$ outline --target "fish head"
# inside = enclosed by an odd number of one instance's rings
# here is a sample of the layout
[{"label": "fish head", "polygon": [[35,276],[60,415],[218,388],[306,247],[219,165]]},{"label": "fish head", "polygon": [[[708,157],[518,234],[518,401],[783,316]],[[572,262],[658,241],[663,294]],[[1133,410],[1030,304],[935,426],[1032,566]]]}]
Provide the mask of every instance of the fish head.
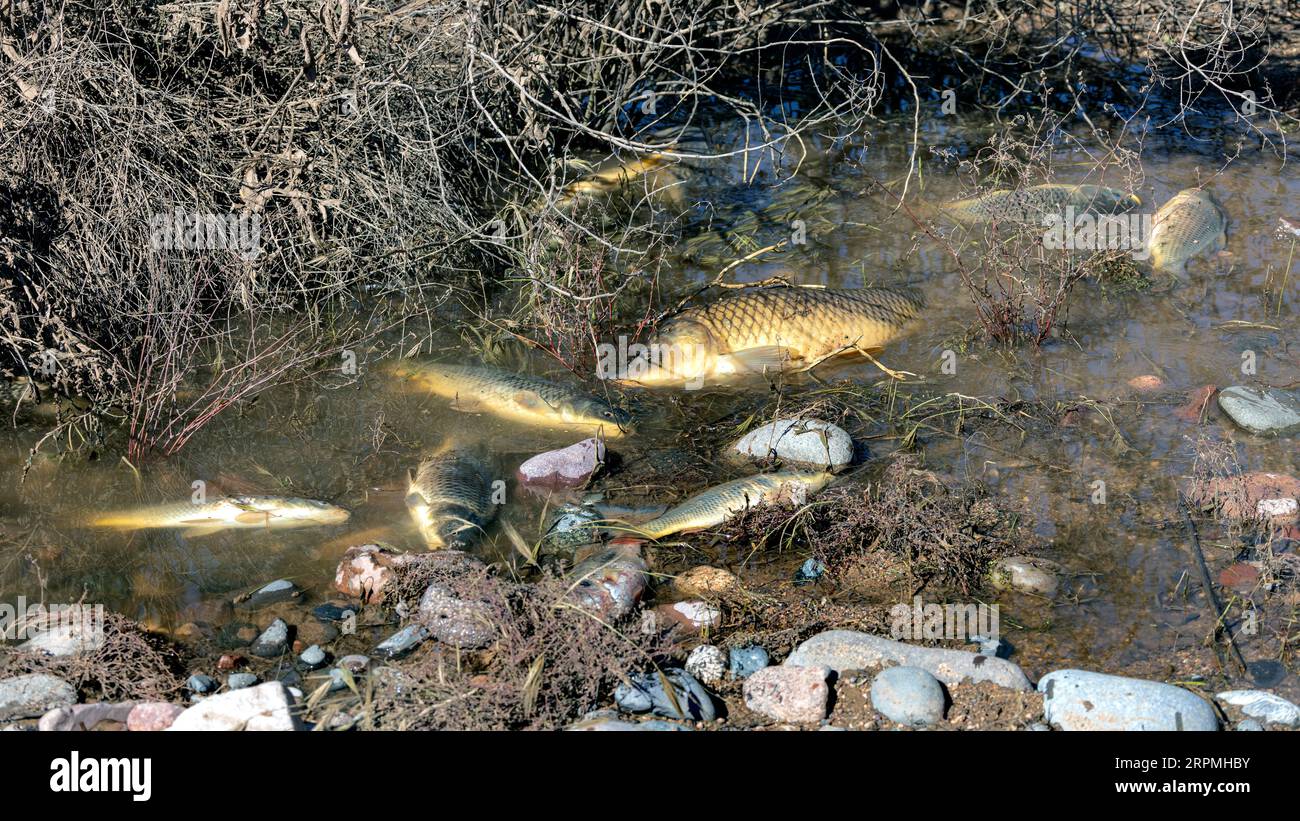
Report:
[{"label": "fish head", "polygon": [[593,425],[603,427],[606,436],[615,437],[632,432],[635,427],[635,421],[631,413],[624,409],[613,405],[597,397],[577,397],[559,406],[560,416],[565,422],[578,425]]},{"label": "fish head", "polygon": [[623,384],[633,384],[648,387],[682,385],[700,381],[712,372],[719,359],[718,345],[712,333],[702,323],[689,319],[680,319],[669,323],[650,345],[628,360],[626,377],[618,381]]},{"label": "fish head", "polygon": [[1090,210],[1103,214],[1115,214],[1126,213],[1142,206],[1142,200],[1138,195],[1114,188],[1097,186],[1091,194],[1089,206]]}]

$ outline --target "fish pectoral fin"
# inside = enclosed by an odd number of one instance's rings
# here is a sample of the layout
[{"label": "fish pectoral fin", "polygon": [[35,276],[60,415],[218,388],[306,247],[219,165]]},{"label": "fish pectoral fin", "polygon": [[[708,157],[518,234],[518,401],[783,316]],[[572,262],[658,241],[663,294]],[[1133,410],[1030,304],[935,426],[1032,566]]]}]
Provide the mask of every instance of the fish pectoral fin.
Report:
[{"label": "fish pectoral fin", "polygon": [[732,352],[728,355],[736,365],[738,371],[746,371],[758,373],[774,370],[779,370],[792,359],[790,349],[780,346],[773,345],[744,349]]}]

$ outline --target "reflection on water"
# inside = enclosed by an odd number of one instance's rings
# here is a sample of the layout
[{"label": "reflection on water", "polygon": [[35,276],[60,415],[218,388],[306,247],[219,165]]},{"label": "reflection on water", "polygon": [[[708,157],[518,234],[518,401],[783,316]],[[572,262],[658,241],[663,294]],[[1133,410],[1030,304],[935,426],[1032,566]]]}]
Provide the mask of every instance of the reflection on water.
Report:
[{"label": "reflection on water", "polygon": [[[1197,153],[1149,134],[1135,187],[1148,209],[1204,179],[1231,215],[1227,254],[1193,260],[1185,277],[1138,289],[1084,281],[1069,304],[1068,331],[1044,345],[996,349],[972,340],[973,315],[954,262],[884,197],[870,194],[869,179],[898,180],[906,175],[910,133],[882,125],[866,145],[818,143],[783,157],[780,172],[742,155],[695,170],[684,203],[697,203],[666,288],[673,295],[710,280],[724,263],[781,239],[798,219],[809,242],[769,254],[732,272],[738,282],[781,276],[794,283],[844,287],[903,283],[921,288],[930,302],[924,323],[881,356],[888,365],[920,375],[920,384],[891,386],[870,363],[839,363],[821,378],[850,380],[909,395],[955,394],[1033,403],[1063,411],[1094,399],[1104,406],[1080,412],[1046,436],[1009,425],[955,429],[953,418],[933,420],[916,435],[930,470],[991,486],[1022,505],[1074,578],[1075,596],[1049,607],[1006,606],[1002,623],[1024,666],[1038,673],[1061,664],[1137,674],[1159,668],[1159,659],[1198,643],[1207,630],[1197,607],[1170,595],[1191,565],[1173,505],[1175,483],[1189,472],[1196,427],[1173,414],[1189,390],[1239,383],[1243,351],[1255,351],[1260,381],[1282,386],[1300,381],[1300,356],[1294,322],[1300,277],[1287,271],[1291,241],[1277,237],[1276,222],[1300,201],[1300,186],[1290,168],[1268,153],[1249,154],[1218,174],[1226,145],[1201,144]],[[323,594],[346,547],[381,540],[412,551],[422,547],[403,504],[407,476],[421,452],[450,438],[491,451],[494,475],[512,482],[506,516],[531,540],[556,502],[519,491],[512,480],[518,464],[530,455],[581,438],[457,412],[435,397],[397,393],[374,365],[384,350],[361,355],[356,383],[312,393],[301,388],[268,392],[240,413],[228,413],[200,433],[179,457],[135,470],[107,450],[95,461],[41,451],[21,484],[15,481],[40,433],[24,427],[0,437],[0,463],[11,480],[0,486],[0,594],[71,602],[84,596],[135,617],[166,624],[187,606],[282,576]],[[666,502],[736,473],[714,457],[721,441],[704,437],[689,425],[775,415],[781,395],[763,388],[756,391],[628,392],[620,397],[646,417],[636,434],[611,446],[625,469],[610,476],[605,489],[620,501]],[[198,537],[168,530],[119,533],[82,528],[87,513],[188,498],[195,481],[204,481],[208,494],[257,492],[322,499],[353,511],[346,525],[280,532],[231,531]],[[967,157],[981,129],[932,126],[925,133],[923,174],[910,183],[919,202],[938,202],[965,192],[943,149]],[[1263,439],[1244,434],[1213,410],[1205,427],[1234,443],[1243,469],[1296,473],[1295,439]],[[858,434],[874,461],[888,456],[906,430],[880,415],[863,414],[869,421]],[[1066,149],[1052,159],[1062,176],[1093,167],[1093,158]],[[1126,383],[1147,373],[1161,377],[1168,390],[1141,398]],[[511,546],[495,532],[482,551],[510,561]],[[448,330],[436,355],[455,360],[459,340]],[[1087,181],[1125,186],[1131,181],[1116,169],[1116,178],[1091,174]],[[808,379],[791,379],[785,391],[819,390]],[[955,352],[955,374],[940,372],[945,350]],[[805,557],[786,556],[778,563],[785,576]],[[1097,481],[1106,482],[1106,504],[1092,503]],[[1227,556],[1224,545],[1206,544],[1214,559]]]}]

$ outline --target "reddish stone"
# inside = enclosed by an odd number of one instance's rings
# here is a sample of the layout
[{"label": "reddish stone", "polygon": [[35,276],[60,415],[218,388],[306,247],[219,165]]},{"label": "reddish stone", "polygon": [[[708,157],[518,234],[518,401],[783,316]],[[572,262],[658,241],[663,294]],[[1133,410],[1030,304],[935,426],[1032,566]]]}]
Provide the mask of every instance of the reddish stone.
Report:
[{"label": "reddish stone", "polygon": [[410,562],[414,556],[397,553],[375,543],[347,548],[336,571],[335,588],[346,595],[360,599],[366,603],[377,603],[383,600],[385,587],[393,578],[394,570]]},{"label": "reddish stone", "polygon": [[233,671],[244,665],[245,661],[243,656],[231,654],[226,654],[221,656],[218,662],[218,669],[225,671]]},{"label": "reddish stone", "polygon": [[1158,391],[1165,387],[1165,383],[1160,377],[1153,375],[1142,375],[1130,379],[1127,384],[1132,388],[1140,392],[1147,393]]},{"label": "reddish stone", "polygon": [[1222,570],[1219,575],[1219,582],[1221,586],[1244,592],[1252,590],[1255,586],[1260,576],[1260,570],[1251,564],[1243,563],[1237,563]]},{"label": "reddish stone", "polygon": [[1175,411],[1174,415],[1181,420],[1191,422],[1199,422],[1210,400],[1217,391],[1217,387],[1213,385],[1206,385],[1190,393],[1188,402]]},{"label": "reddish stone", "polygon": [[[1265,472],[1253,472],[1231,477],[1220,477],[1203,480],[1194,480],[1185,487],[1187,495],[1194,505],[1215,507],[1226,518],[1239,520],[1260,518],[1260,501],[1300,498],[1300,480],[1290,475]],[[1283,512],[1271,518],[1274,523],[1284,525],[1300,522],[1300,517],[1290,505],[1275,504],[1266,506]]]},{"label": "reddish stone", "polygon": [[149,731],[153,732],[166,730],[186,708],[179,705],[160,702],[148,702],[135,705],[129,714],[126,721],[128,731]]}]

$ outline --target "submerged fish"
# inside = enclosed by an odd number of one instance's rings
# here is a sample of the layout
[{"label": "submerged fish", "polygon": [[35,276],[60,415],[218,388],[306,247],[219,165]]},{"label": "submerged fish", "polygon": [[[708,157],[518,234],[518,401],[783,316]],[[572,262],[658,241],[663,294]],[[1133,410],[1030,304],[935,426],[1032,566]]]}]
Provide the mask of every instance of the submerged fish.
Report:
[{"label": "submerged fish", "polygon": [[801,504],[808,494],[815,493],[825,487],[834,477],[828,472],[806,473],[791,470],[745,477],[709,488],[667,511],[661,516],[634,528],[639,534],[656,539],[678,532],[703,530],[718,525],[747,509],[787,501]]},{"label": "submerged fish", "polygon": [[1222,250],[1226,245],[1227,214],[1213,195],[1201,189],[1183,189],[1168,201],[1156,212],[1147,245],[1153,269],[1182,274],[1188,259],[1200,252]]},{"label": "submerged fish", "polygon": [[874,351],[900,335],[919,315],[925,304],[919,290],[908,288],[823,289],[784,287],[741,290],[704,305],[687,309],[668,321],[649,348],[649,354],[628,363],[627,382],[650,386],[679,384],[742,373],[806,369],[838,353]]},{"label": "submerged fish", "polygon": [[610,157],[596,165],[581,178],[565,186],[556,204],[560,209],[568,209],[580,202],[588,201],[618,192],[637,180],[648,177],[647,190],[680,202],[682,176],[676,169],[681,163],[681,158],[671,155],[678,152],[702,153],[708,150],[701,133],[696,129],[666,129],[646,136],[644,141],[658,147],[629,159]]},{"label": "submerged fish", "polygon": [[533,426],[573,427],[577,426],[601,428],[606,437],[615,437],[632,430],[633,420],[628,412],[594,396],[585,395],[573,389],[547,380],[484,366],[464,366],[402,360],[391,365],[388,370],[394,375],[413,382],[439,396],[452,400],[455,409],[467,412],[485,412]]},{"label": "submerged fish", "polygon": [[471,453],[454,448],[431,456],[421,462],[414,477],[409,482],[405,501],[411,516],[430,550],[448,548],[463,550],[471,546],[495,516],[496,510],[491,500],[491,480],[487,467]]},{"label": "submerged fish", "polygon": [[1068,207],[1073,207],[1078,213],[1113,214],[1126,212],[1141,205],[1141,198],[1115,188],[1086,184],[1043,184],[1026,188],[994,190],[978,196],[947,203],[940,207],[945,213],[959,222],[970,223],[1004,222],[1039,225],[1048,214],[1061,214]]},{"label": "submerged fish", "polygon": [[107,514],[91,520],[90,526],[126,529],[181,528],[197,536],[228,529],[249,528],[283,529],[336,524],[347,521],[350,515],[347,510],[321,501],[288,497],[262,496],[237,496],[199,504],[181,502]]}]

